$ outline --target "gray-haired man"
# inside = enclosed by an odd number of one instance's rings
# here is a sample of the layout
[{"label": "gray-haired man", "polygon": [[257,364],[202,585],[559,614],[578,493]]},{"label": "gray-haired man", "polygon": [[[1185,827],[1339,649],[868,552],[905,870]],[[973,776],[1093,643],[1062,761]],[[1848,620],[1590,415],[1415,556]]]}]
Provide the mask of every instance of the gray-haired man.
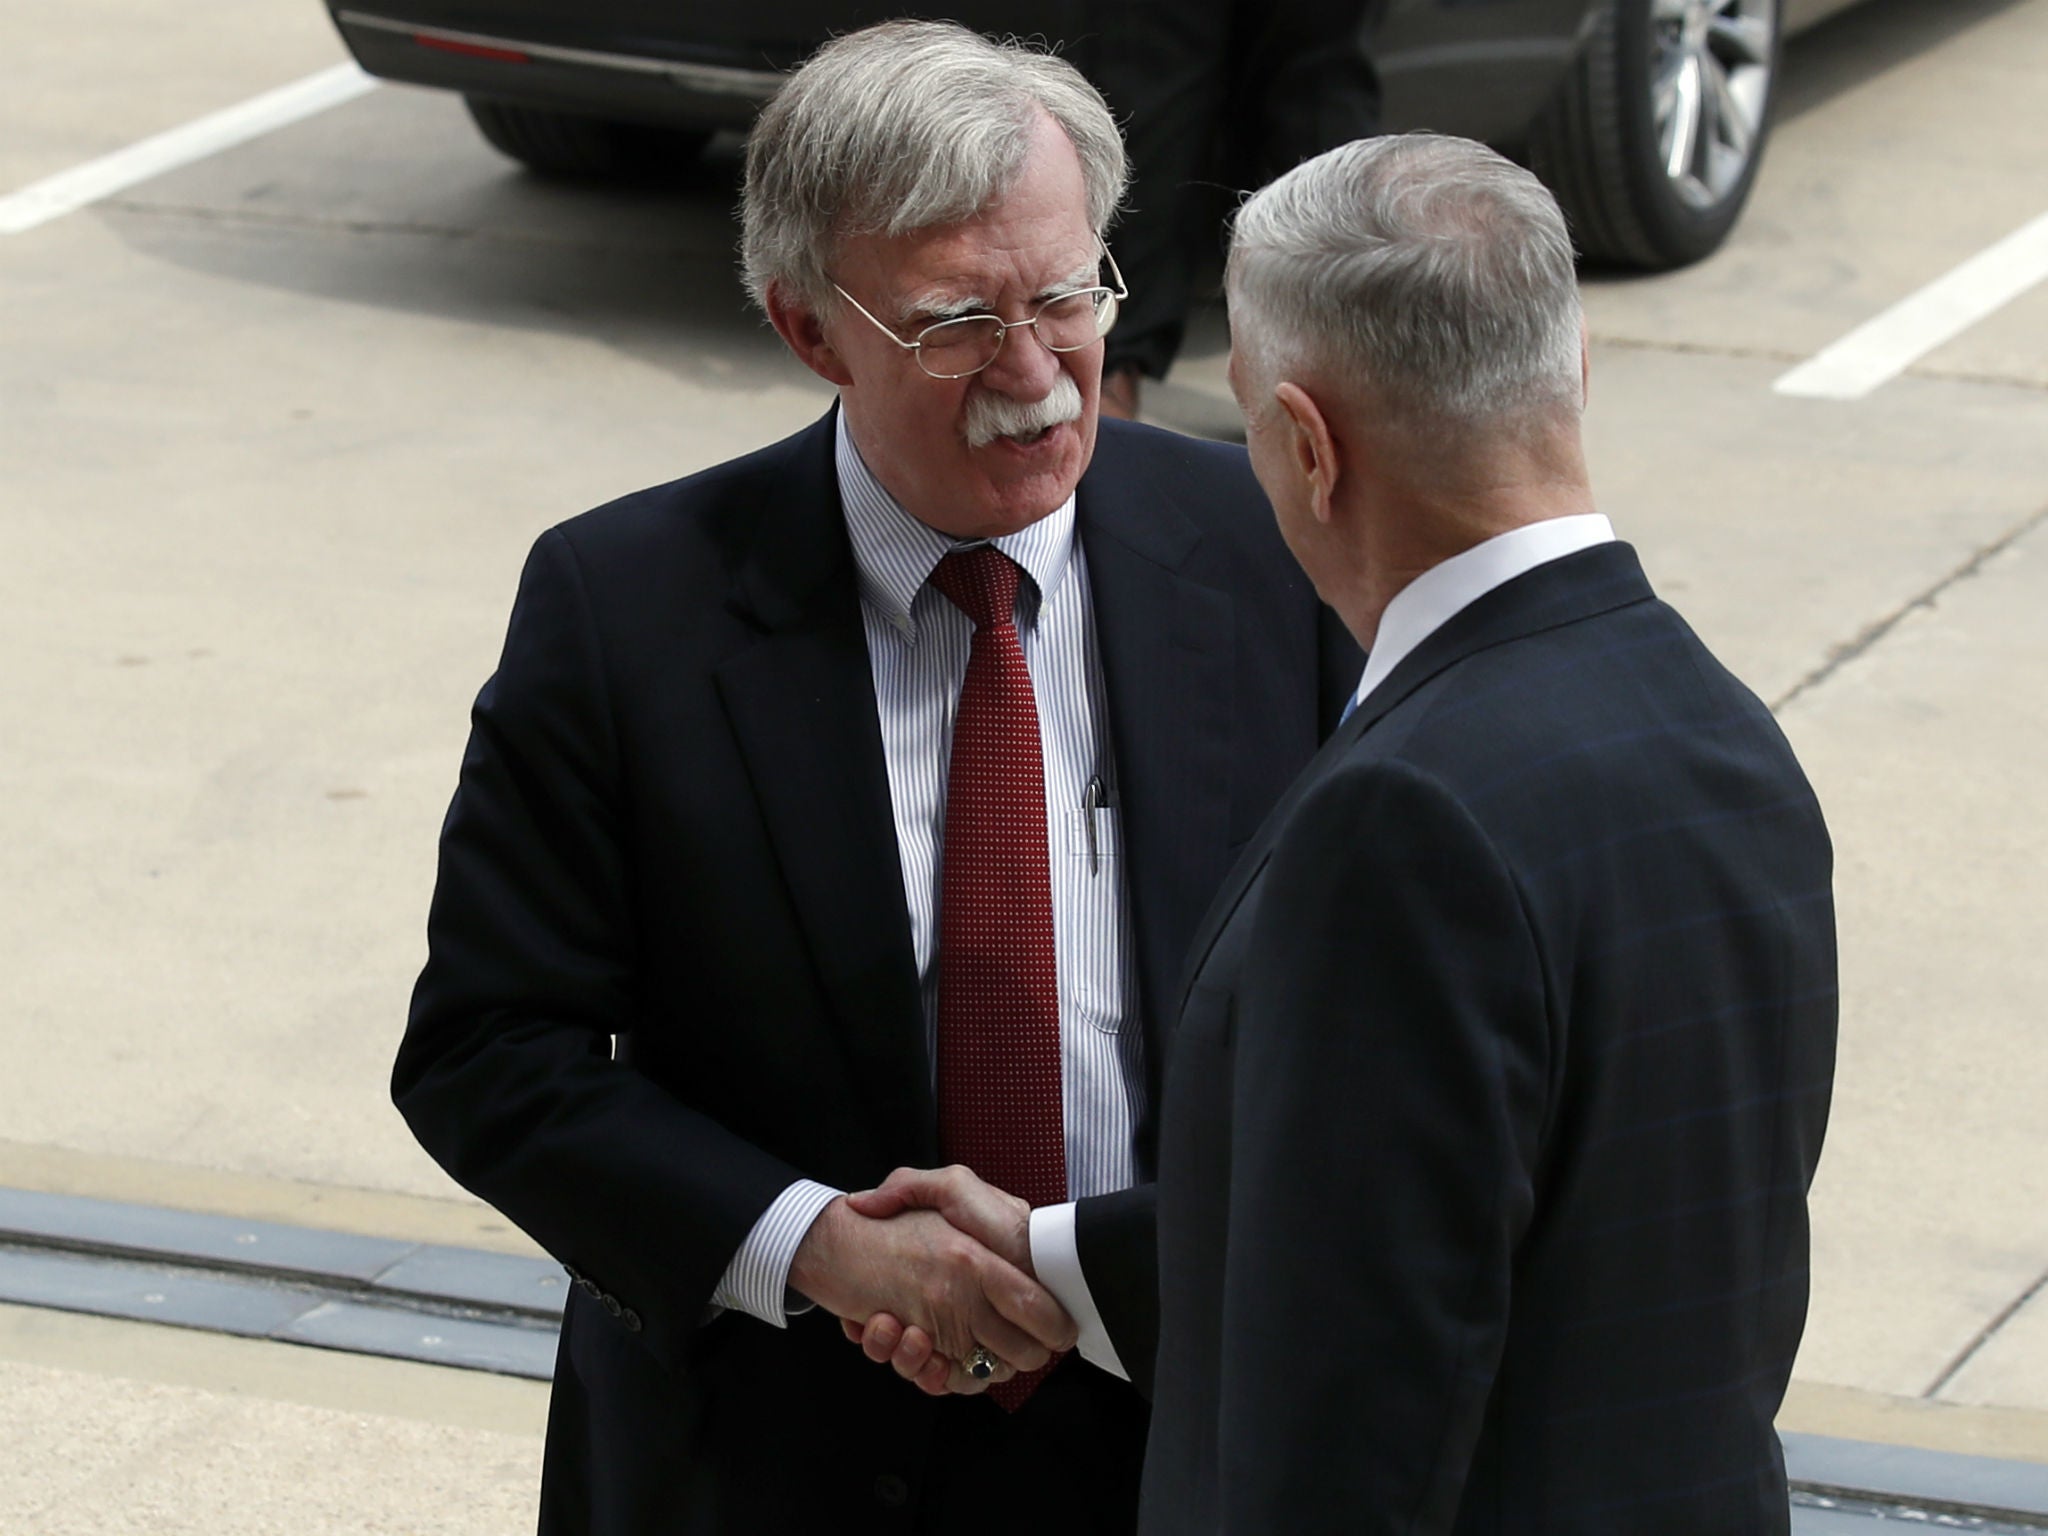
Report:
[{"label": "gray-haired man", "polygon": [[1159,1210],[1162,1329],[1143,1528],[1160,1536],[1250,1530],[1702,1536],[1786,1531],[1788,1493],[1774,1425],[1807,1305],[1807,1203],[1829,1105],[1837,1010],[1830,843],[1818,804],[1772,715],[1663,602],[1595,507],[1579,436],[1586,364],[1570,239],[1553,197],[1527,172],[1469,141],[1419,136],[1346,145],[1279,179],[1240,212],[1231,251],[1232,373],[1258,475],[1298,561],[1371,655],[1351,716],[1303,776],[1223,890],[1196,943],[1163,1115]]},{"label": "gray-haired man", "polygon": [[[750,287],[797,358],[838,388],[838,408],[797,438],[577,518],[540,538],[523,578],[499,670],[483,691],[443,843],[430,950],[393,1080],[396,1100],[429,1151],[562,1259],[575,1279],[556,1376],[541,1506],[546,1532],[1129,1531],[1147,1413],[1129,1385],[1074,1356],[1021,1380],[1074,1330],[1029,1274],[925,1212],[870,1220],[839,1198],[901,1166],[956,1160],[1025,1172],[1043,1201],[1078,1200],[1072,1243],[1115,1246],[1117,1193],[1149,1174],[1159,1032],[1175,972],[1208,894],[1334,716],[1358,659],[1286,558],[1240,452],[1119,425],[1095,437],[1101,344],[1121,287],[1102,240],[1123,181],[1122,150],[1102,102],[1063,62],[940,24],[889,24],[835,41],[790,79],[750,143],[744,240]],[[863,1359],[839,1333],[879,1312],[913,1323],[1002,1397],[929,1397]]]}]

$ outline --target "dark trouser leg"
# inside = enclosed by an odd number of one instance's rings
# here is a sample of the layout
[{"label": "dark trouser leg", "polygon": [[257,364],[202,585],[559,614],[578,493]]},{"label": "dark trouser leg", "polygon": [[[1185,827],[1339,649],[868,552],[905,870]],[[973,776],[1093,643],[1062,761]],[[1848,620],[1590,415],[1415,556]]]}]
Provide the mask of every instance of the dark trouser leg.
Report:
[{"label": "dark trouser leg", "polygon": [[1248,185],[1260,185],[1325,150],[1379,132],[1381,99],[1378,78],[1370,59],[1369,40],[1384,10],[1385,0],[1270,0],[1266,3],[1238,5],[1230,52],[1234,59],[1230,118],[1248,130],[1241,137],[1254,156],[1235,162]]},{"label": "dark trouser leg", "polygon": [[1225,95],[1229,0],[1107,0],[1096,7],[1097,33],[1088,53],[1094,78],[1124,129],[1134,176],[1128,211],[1111,236],[1131,296],[1106,346],[1105,371],[1132,367],[1152,377],[1163,377],[1180,347],[1201,242],[1204,199],[1192,195],[1209,167]]},{"label": "dark trouser leg", "polygon": [[918,1536],[1045,1536],[1132,1536],[1150,1410],[1133,1388],[1078,1359],[1065,1360],[1017,1413],[1008,1415],[988,1402],[949,1404],[968,1411],[941,1414],[932,1449],[926,1496],[919,1511]]}]

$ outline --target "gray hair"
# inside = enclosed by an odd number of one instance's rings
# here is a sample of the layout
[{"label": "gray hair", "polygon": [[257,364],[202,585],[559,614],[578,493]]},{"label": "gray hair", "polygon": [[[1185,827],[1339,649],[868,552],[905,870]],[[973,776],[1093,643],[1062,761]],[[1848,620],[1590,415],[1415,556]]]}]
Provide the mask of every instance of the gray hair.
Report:
[{"label": "gray hair", "polygon": [[755,301],[764,304],[770,284],[782,284],[815,309],[833,298],[827,273],[841,239],[864,234],[897,235],[971,218],[1010,187],[1023,170],[1039,112],[1051,115],[1072,142],[1081,163],[1091,224],[1099,236],[1106,230],[1124,191],[1127,169],[1121,136],[1100,94],[1066,61],[1013,40],[994,41],[952,23],[899,21],[872,26],[826,43],[793,73],[761,115],[748,143],[742,210],[744,277]]},{"label": "gray hair", "polygon": [[1377,408],[1415,428],[1451,430],[1524,421],[1581,406],[1581,310],[1570,236],[1556,201],[1536,177],[1479,143],[1440,135],[1414,134],[1355,141],[1302,164],[1249,199],[1236,217],[1227,272],[1234,343],[1253,377],[1268,388],[1291,371],[1337,387],[1363,389]]}]

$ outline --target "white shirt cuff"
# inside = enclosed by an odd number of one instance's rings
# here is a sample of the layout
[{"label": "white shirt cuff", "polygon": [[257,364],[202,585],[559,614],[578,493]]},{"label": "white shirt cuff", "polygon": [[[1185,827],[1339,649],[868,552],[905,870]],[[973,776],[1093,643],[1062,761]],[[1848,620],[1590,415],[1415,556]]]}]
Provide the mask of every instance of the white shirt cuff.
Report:
[{"label": "white shirt cuff", "polygon": [[1029,1221],[1029,1246],[1033,1269],[1040,1283],[1059,1301],[1080,1329],[1077,1350],[1089,1362],[1128,1382],[1129,1376],[1111,1342],[1081,1268],[1076,1237],[1075,1205],[1070,1202],[1032,1209]]},{"label": "white shirt cuff", "polygon": [[794,1182],[783,1191],[757,1221],[730,1262],[711,1301],[714,1307],[743,1311],[777,1328],[786,1327],[788,1315],[809,1310],[811,1304],[787,1294],[787,1279],[794,1255],[816,1217],[843,1192],[807,1179]]}]

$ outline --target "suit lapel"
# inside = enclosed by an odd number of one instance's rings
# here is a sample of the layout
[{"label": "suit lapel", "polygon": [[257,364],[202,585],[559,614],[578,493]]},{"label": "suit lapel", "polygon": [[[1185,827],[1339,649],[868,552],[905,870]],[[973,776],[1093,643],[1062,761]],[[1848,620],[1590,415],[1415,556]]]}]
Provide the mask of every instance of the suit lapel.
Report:
[{"label": "suit lapel", "polygon": [[1104,676],[1128,885],[1136,934],[1140,1006],[1147,1034],[1148,1060],[1156,1062],[1182,957],[1178,935],[1189,933],[1201,913],[1200,893],[1216,883],[1218,855],[1229,836],[1229,793],[1234,756],[1232,697],[1233,609],[1230,596],[1181,574],[1202,536],[1198,527],[1139,474],[1120,470],[1115,454],[1099,452],[1077,495],[1077,517],[1088,569]]},{"label": "suit lapel", "polygon": [[936,1134],[923,1018],[895,837],[887,770],[850,546],[844,528],[833,461],[832,416],[790,444],[791,465],[758,518],[756,536],[736,567],[733,607],[762,631],[759,641],[728,658],[716,668],[719,691],[818,972],[842,1026],[841,1039],[892,1156],[927,1167],[936,1156]]},{"label": "suit lapel", "polygon": [[1387,714],[1437,676],[1480,651],[1654,597],[1632,546],[1616,541],[1586,549],[1539,566],[1481,595],[1422,641],[1372,692],[1322,747],[1272,811],[1216,895],[1190,951],[1180,1004],[1221,932],[1271,856],[1273,844],[1298,803],[1320,779],[1346,758]]}]

